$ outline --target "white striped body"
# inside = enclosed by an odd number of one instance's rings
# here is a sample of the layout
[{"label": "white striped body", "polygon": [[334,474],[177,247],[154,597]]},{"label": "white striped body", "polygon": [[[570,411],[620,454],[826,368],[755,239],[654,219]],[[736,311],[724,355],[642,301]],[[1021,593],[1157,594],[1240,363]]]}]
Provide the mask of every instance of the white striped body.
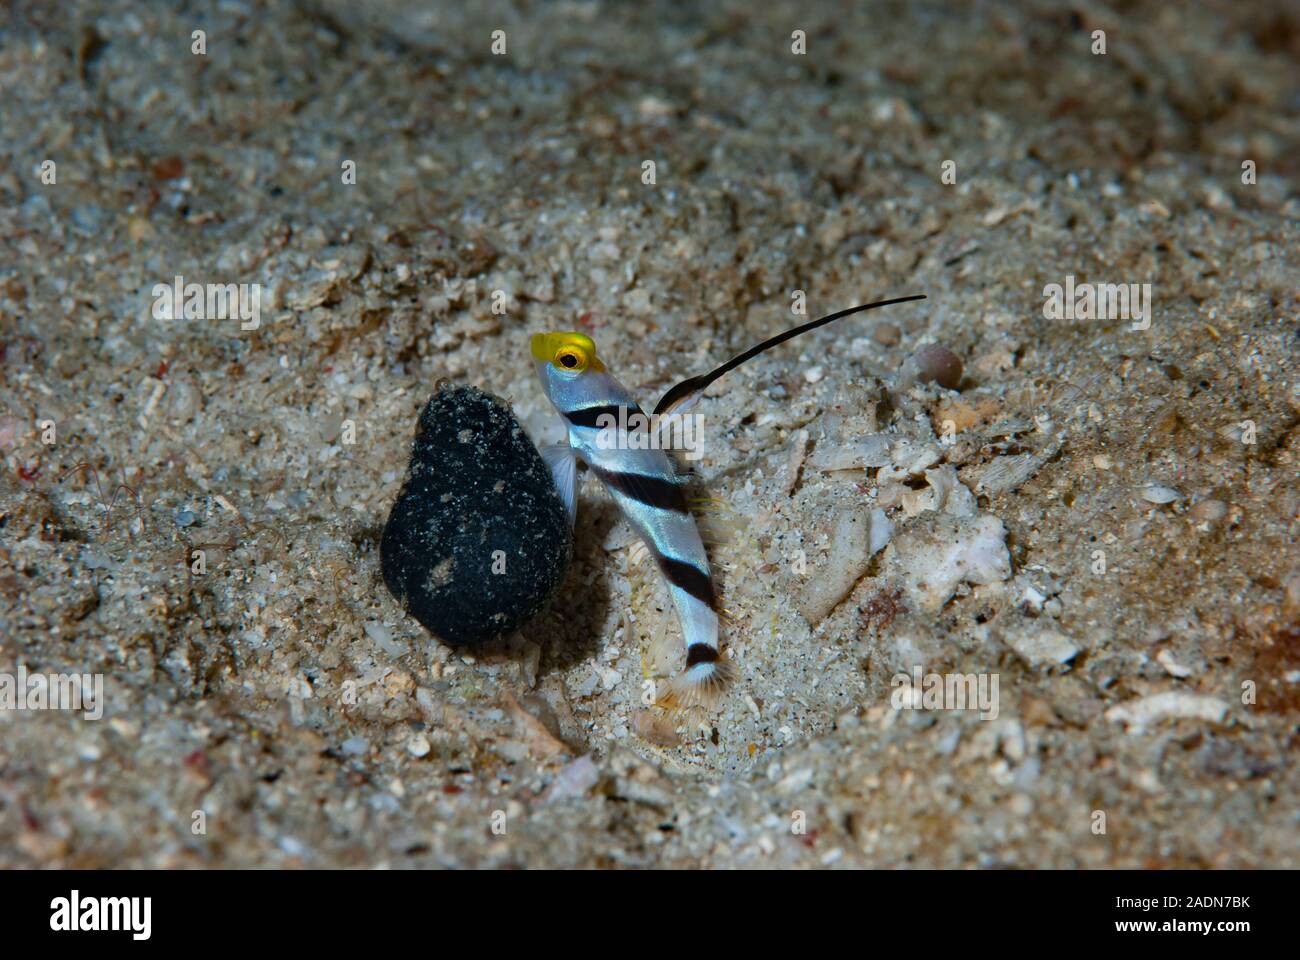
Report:
[{"label": "white striped body", "polygon": [[[718,647],[718,623],[715,593],[706,552],[670,457],[661,449],[631,449],[626,432],[601,430],[595,423],[602,414],[618,418],[618,405],[627,407],[624,419],[641,410],[623,390],[623,395],[611,394],[611,403],[560,411],[567,421],[570,447],[604,485],[626,519],[650,551],[663,574],[682,627],[686,648],[703,643],[716,652]],[[603,447],[600,441],[610,439],[611,432],[616,434],[617,443]],[[605,374],[613,386],[622,387]]]},{"label": "white striped body", "polygon": [[[580,373],[575,375],[541,359],[535,337],[534,356],[549,399],[566,421],[569,449],[602,482],[620,510],[653,555],[667,586],[681,625],[686,653],[686,670],[672,682],[667,702],[688,706],[705,701],[730,678],[730,662],[720,659],[715,591],[705,549],[672,460],[662,449],[653,449],[645,432],[644,414],[627,389],[595,359]],[[551,337],[572,337],[581,335],[555,334]]]}]

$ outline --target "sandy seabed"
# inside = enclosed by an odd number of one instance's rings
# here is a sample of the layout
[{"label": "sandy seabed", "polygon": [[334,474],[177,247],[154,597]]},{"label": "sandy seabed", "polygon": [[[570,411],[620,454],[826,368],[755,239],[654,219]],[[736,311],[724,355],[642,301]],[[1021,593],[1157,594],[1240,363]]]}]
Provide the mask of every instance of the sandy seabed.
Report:
[{"label": "sandy seabed", "polygon": [[[0,708],[0,866],[207,866],[1300,867],[1295,751],[1300,719],[1300,556],[1297,552],[1300,14],[1294,4],[930,4],[472,4],[472,11],[401,2],[223,3],[200,15],[153,3],[8,4],[0,18],[0,671],[102,676],[104,715]],[[376,543],[403,476],[418,409],[441,379],[501,395],[540,443],[559,435],[528,355],[533,332],[581,329],[643,401],[789,325],[798,290],[811,317],[871,299],[925,292],[928,300],[846,320],[773,351],[718,382],[699,405],[706,444],[689,482],[728,613],[722,636],[741,677],[717,710],[669,716],[642,701],[645,682],[673,669],[679,635],[657,574],[597,484],[584,482],[571,571],[547,613],[475,657],[440,646],[383,589]],[[154,289],[175,281],[256,288],[259,316],[156,317]],[[1146,319],[1047,310],[1046,286],[1149,283]],[[897,677],[918,671],[997,690],[996,709],[901,709]],[[906,359],[933,342],[962,358],[958,390],[910,378]]]}]

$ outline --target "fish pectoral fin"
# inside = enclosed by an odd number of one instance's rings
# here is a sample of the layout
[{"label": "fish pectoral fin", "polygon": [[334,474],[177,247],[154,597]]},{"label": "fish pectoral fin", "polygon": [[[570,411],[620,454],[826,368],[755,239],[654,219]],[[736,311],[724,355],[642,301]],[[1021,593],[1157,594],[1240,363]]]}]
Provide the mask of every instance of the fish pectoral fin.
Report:
[{"label": "fish pectoral fin", "polygon": [[556,488],[568,511],[571,529],[576,521],[577,473],[578,455],[568,443],[559,443],[544,446],[540,448],[541,455],[551,473]]}]

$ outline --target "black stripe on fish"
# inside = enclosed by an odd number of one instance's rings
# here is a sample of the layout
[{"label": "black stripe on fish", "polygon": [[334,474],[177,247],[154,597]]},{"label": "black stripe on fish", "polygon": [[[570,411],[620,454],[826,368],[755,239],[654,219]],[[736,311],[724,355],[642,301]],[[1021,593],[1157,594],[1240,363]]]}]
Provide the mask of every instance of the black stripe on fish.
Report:
[{"label": "black stripe on fish", "polygon": [[610,470],[593,465],[592,470],[609,488],[648,506],[689,516],[689,509],[681,486],[675,481],[652,475]]},{"label": "black stripe on fish", "polygon": [[669,557],[658,557],[658,563],[663,574],[668,581],[712,609],[716,609],[716,602],[712,580],[709,573],[687,562]]},{"label": "black stripe on fish", "polygon": [[616,404],[587,406],[564,412],[565,418],[575,426],[597,429],[601,429],[600,418],[607,416],[612,417],[615,426],[619,424],[620,411],[626,409],[624,416],[624,422],[631,425],[634,414],[644,415],[639,406],[625,407]]},{"label": "black stripe on fish", "polygon": [[714,663],[720,658],[717,650],[705,643],[694,643],[689,646],[686,661],[686,668],[702,663]]}]

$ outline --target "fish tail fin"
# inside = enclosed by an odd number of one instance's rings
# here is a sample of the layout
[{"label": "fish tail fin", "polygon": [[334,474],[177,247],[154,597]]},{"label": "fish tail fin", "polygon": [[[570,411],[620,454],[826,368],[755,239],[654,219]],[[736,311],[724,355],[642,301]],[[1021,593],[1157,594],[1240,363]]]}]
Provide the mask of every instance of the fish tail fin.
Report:
[{"label": "fish tail fin", "polygon": [[666,691],[659,699],[658,704],[673,711],[695,707],[713,707],[726,689],[737,679],[738,672],[734,662],[717,654],[713,649],[708,647],[714,658],[687,664],[685,669],[671,680]]}]

